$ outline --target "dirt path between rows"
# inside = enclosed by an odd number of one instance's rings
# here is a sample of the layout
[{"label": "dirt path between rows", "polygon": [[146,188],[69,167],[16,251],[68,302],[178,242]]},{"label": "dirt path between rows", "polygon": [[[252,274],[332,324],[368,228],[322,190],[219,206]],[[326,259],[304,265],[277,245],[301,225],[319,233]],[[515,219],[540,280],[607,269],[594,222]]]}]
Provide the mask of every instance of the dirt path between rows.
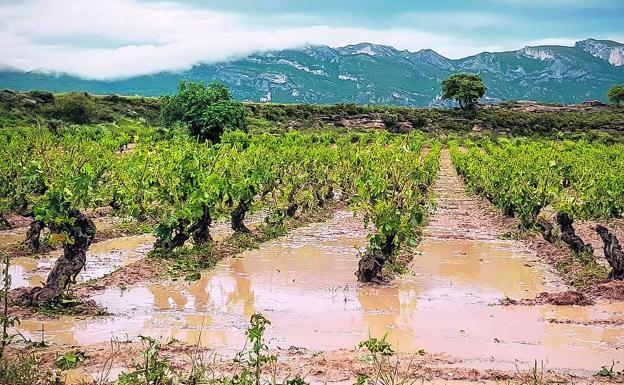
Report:
[{"label": "dirt path between rows", "polygon": [[[511,231],[517,229],[517,221],[512,218],[505,217],[489,202],[485,199],[469,192],[453,166],[448,149],[444,149],[441,154],[441,166],[438,179],[433,186],[434,195],[438,198],[435,212],[430,216],[428,224],[424,230],[424,238],[462,240],[491,242],[505,240]],[[524,257],[531,261],[548,280],[544,282],[553,290],[568,290],[569,288],[552,268],[545,264],[531,247],[519,241],[506,240],[506,245],[512,247],[516,257]]]},{"label": "dirt path between rows", "polygon": [[163,354],[169,356],[177,368],[188,368],[187,354],[199,341],[206,359],[218,354],[214,369],[218,372],[227,372],[235,351],[244,345],[244,332],[251,314],[261,311],[272,323],[266,333],[266,342],[278,357],[280,374],[286,375],[303,374],[310,383],[352,384],[359,373],[371,372],[363,351],[354,349],[357,342],[388,333],[387,339],[398,353],[409,377],[443,380],[525,381],[535,361],[547,380],[558,382],[589,383],[599,380],[592,374],[617,359],[624,346],[624,329],[605,330],[624,311],[624,307],[598,306],[491,306],[506,296],[515,299],[532,298],[545,291],[559,291],[568,289],[551,268],[525,242],[501,239],[514,226],[514,221],[501,215],[487,201],[469,194],[452,166],[448,151],[443,151],[440,175],[432,190],[438,199],[437,209],[431,215],[410,267],[411,273],[398,277],[393,284],[385,286],[359,285],[355,281],[358,253],[367,243],[362,218],[340,209],[328,221],[299,228],[278,239],[219,263],[213,271],[204,272],[200,280],[193,282],[143,282],[123,290],[112,286],[95,297],[98,302],[110,308],[118,316],[92,319],[65,318],[47,322],[25,321],[19,328],[35,341],[41,328],[53,346],[41,352],[47,362],[52,362],[56,350],[79,346],[90,357],[80,370],[95,374],[111,354],[111,337],[123,342],[114,365],[117,374],[139,356],[141,345],[135,336],[144,335],[177,342],[165,345]]}]

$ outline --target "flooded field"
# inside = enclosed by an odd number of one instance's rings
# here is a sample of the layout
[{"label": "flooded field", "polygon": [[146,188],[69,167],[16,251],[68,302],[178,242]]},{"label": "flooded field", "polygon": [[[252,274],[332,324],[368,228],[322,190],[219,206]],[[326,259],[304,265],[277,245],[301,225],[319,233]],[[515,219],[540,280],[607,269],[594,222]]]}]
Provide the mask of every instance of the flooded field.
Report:
[{"label": "flooded field", "polygon": [[[85,282],[89,280],[99,278],[119,268],[130,264],[146,256],[152,248],[155,238],[150,234],[110,239],[94,243],[89,248],[85,267],[77,277],[77,282]],[[46,254],[29,257],[21,257],[12,259],[9,271],[11,278],[11,288],[30,287],[41,285],[45,280],[48,273],[52,268],[58,257],[62,254],[62,250],[58,249]],[[18,229],[0,232],[0,241],[8,245],[23,242],[26,235],[26,228],[18,228]],[[229,227],[229,222],[219,220],[211,230],[212,237],[216,240],[221,240],[232,233]],[[110,218],[101,218],[95,222],[99,231],[114,226]],[[261,219],[261,214],[252,215],[249,221],[249,227],[253,228]]]},{"label": "flooded field", "polygon": [[[249,317],[257,311],[263,314],[273,323],[267,330],[267,341],[272,348],[286,350],[294,346],[316,351],[331,351],[354,348],[358,341],[388,333],[388,340],[398,352],[417,352],[421,349],[454,357],[454,367],[507,370],[528,369],[537,361],[549,369],[590,374],[620,357],[624,345],[624,327],[603,325],[610,320],[621,320],[624,303],[599,303],[594,306],[500,306],[498,301],[507,297],[514,299],[533,298],[540,293],[564,290],[565,286],[554,273],[518,241],[503,240],[479,213],[477,199],[466,194],[445,153],[440,177],[435,187],[438,203],[414,255],[409,272],[387,286],[357,284],[355,274],[360,252],[366,247],[368,230],[364,228],[362,218],[349,211],[339,211],[328,221],[296,229],[286,236],[221,262],[213,270],[203,272],[200,279],[190,283],[164,280],[121,288],[109,288],[94,295],[94,300],[115,315],[96,318],[63,317],[57,320],[22,320],[19,329],[26,337],[68,346],[101,346],[112,340],[124,341],[142,335],[209,347],[227,356],[243,346]],[[144,256],[153,241],[150,236],[137,236],[93,244],[82,280],[96,277]],[[53,261],[53,255],[39,260],[23,258],[14,261],[14,286],[31,286],[40,281]]]},{"label": "flooded field", "polygon": [[359,217],[354,219],[352,213],[342,210],[331,221],[296,230],[284,238],[225,261],[193,283],[164,282],[134,286],[125,290],[109,289],[93,297],[116,316],[95,319],[79,320],[69,317],[43,322],[24,320],[19,328],[29,337],[38,340],[43,326],[45,340],[68,345],[86,345],[104,343],[114,338],[122,340],[145,335],[214,347],[223,352],[237,350],[244,342],[244,331],[251,313],[261,312],[273,322],[267,334],[269,343],[274,348],[303,347],[314,350],[332,350],[352,347],[369,335],[378,336],[389,332],[389,340],[398,351],[411,352],[421,349],[434,353],[447,353],[462,359],[462,366],[513,370],[516,365],[528,365],[535,360],[547,362],[549,368],[594,370],[616,358],[624,343],[624,329],[548,322],[552,318],[584,320],[608,319],[624,311],[624,306],[603,304],[591,307],[520,306],[514,307],[491,306],[503,297],[528,298],[550,288],[541,268],[525,257],[516,255],[517,244],[508,241],[443,239],[427,236],[421,243],[412,265],[413,275],[404,276],[388,287],[358,286],[355,279],[358,249],[366,244],[366,232]]}]

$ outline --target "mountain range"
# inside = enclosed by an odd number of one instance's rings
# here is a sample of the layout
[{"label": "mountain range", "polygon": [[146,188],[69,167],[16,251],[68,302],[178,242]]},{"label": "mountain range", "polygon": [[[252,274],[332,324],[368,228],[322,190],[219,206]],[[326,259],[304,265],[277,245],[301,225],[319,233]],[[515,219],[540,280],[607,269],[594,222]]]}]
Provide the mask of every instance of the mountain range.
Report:
[{"label": "mountain range", "polygon": [[449,59],[429,49],[412,52],[387,46],[365,43],[336,48],[318,46],[258,53],[239,59],[209,64],[198,64],[183,72],[165,72],[110,81],[88,80],[66,74],[52,74],[39,71],[0,70],[0,87],[16,90],[83,91],[99,94],[110,94],[155,96],[174,92],[180,79],[211,82],[220,81],[229,86],[236,98],[244,101],[331,104],[341,102],[372,104],[420,106],[440,106],[445,104],[440,99],[442,79],[456,72],[472,72],[481,74],[488,87],[484,102],[527,99],[545,102],[576,103],[588,100],[606,100],[606,92],[613,84],[624,84],[624,44],[606,40],[587,39],[578,42],[572,47],[554,45],[526,47],[516,51],[483,53],[457,60]]}]

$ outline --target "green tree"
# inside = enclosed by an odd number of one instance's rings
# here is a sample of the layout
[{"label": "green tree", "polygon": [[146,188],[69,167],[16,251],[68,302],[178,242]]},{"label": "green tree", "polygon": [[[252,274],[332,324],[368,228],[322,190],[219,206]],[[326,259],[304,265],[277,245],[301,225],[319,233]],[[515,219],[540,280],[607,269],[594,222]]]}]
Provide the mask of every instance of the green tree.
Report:
[{"label": "green tree", "polygon": [[163,105],[162,114],[163,123],[167,126],[171,126],[176,123],[185,123],[191,135],[198,138],[202,141],[209,140],[216,143],[225,130],[246,130],[246,110],[242,103],[234,100],[226,86],[217,82],[206,85],[201,82],[195,82],[182,80],[179,85],[177,93],[171,96],[165,96]]},{"label": "green tree", "polygon": [[484,95],[487,89],[480,76],[476,74],[466,73],[457,73],[447,78],[442,81],[442,99],[452,99],[458,101],[462,109],[473,109],[478,99]]},{"label": "green tree", "polygon": [[619,107],[621,102],[624,101],[624,85],[614,85],[608,92],[608,96],[609,100],[613,103],[618,107]]}]

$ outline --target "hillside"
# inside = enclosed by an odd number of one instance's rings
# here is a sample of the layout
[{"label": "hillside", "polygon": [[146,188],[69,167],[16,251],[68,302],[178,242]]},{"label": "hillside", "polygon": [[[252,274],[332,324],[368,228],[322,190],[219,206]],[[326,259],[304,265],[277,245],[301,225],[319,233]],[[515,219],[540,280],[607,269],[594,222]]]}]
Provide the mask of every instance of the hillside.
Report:
[{"label": "hillside", "polygon": [[212,64],[199,64],[182,73],[166,72],[111,81],[87,80],[64,74],[48,74],[41,72],[0,71],[0,88],[19,90],[43,89],[55,92],[77,90],[100,94],[112,94],[154,96],[173,92],[180,79],[222,82],[229,86],[238,99],[259,102],[266,101],[290,103],[324,103],[351,102],[363,104],[426,106],[433,107],[443,105],[439,98],[441,80],[452,73],[463,71],[481,73],[489,88],[485,102],[526,99],[559,103],[576,103],[592,99],[605,100],[608,88],[617,83],[624,83],[624,45],[610,41],[588,39],[577,43],[574,47],[556,46],[526,47],[516,51],[491,53],[487,52],[457,60],[448,59],[431,50],[421,50],[417,52],[400,51],[391,47],[366,43],[337,48],[321,46],[261,53],[236,60]]}]

